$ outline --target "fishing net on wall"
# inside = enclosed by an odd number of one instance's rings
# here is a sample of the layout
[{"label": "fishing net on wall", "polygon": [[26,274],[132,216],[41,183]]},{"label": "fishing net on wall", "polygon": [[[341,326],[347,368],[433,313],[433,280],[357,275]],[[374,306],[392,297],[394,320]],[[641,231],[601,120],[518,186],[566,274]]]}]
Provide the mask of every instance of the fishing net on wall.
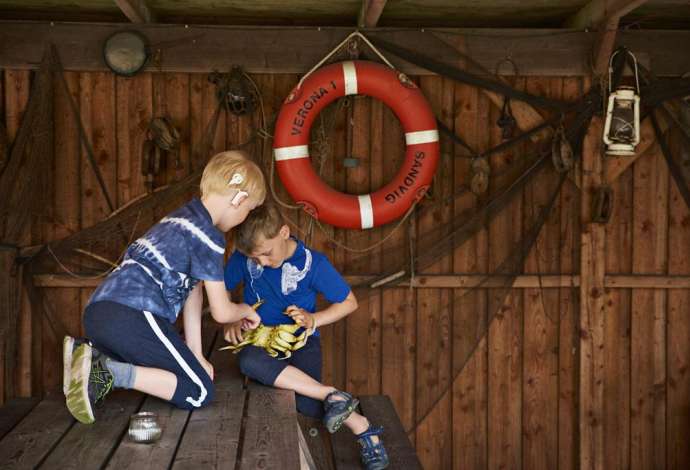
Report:
[{"label": "fishing net on wall", "polygon": [[44,57],[39,70],[34,78],[28,103],[23,115],[22,123],[0,175],[0,241],[5,244],[17,246],[25,241],[27,229],[31,220],[44,220],[47,216],[49,188],[52,181],[53,141],[53,83],[52,76],[56,65],[51,54],[47,52]]},{"label": "fishing net on wall", "polygon": [[[452,303],[460,303],[479,289],[491,287],[487,322],[478,333],[464,362],[454,369],[456,378],[486,332],[491,321],[502,307],[516,276],[522,272],[526,257],[534,247],[540,231],[554,207],[567,174],[556,172],[550,162],[551,145],[548,141],[517,152],[518,156],[502,172],[507,183],[493,188],[478,206],[454,217],[450,223],[440,224],[418,235],[413,256],[400,256],[409,252],[408,240],[398,236],[398,242],[384,244],[376,253],[382,260],[383,269],[379,278],[363,281],[354,286],[361,300],[377,291],[369,288],[377,280],[390,279],[386,287],[396,286],[412,277],[415,271],[422,271],[450,256],[462,245],[487,226],[514,200],[523,196],[526,189],[532,190],[536,181],[548,181],[548,197],[540,202],[540,208],[527,220],[504,259],[496,263],[496,268],[470,289],[455,290],[445,308],[451,308]],[[129,203],[98,223],[64,239],[51,242],[28,252],[30,263],[52,271],[56,268],[88,276],[103,276],[118,262],[114,253],[121,254],[129,243],[144,232],[163,214],[185,202],[198,186],[201,170],[197,170],[174,185],[166,186]],[[590,119],[600,108],[602,98],[595,86],[592,91],[576,103],[557,107],[570,115],[565,122],[565,134],[577,154]],[[467,186],[459,186],[454,193],[420,205],[415,210],[419,218],[441,208],[452,205],[469,194]],[[220,110],[217,109],[199,148],[192,151],[203,161],[208,158]],[[371,264],[371,253],[352,253],[348,255],[348,268],[363,273]],[[267,117],[262,116],[261,153],[264,171],[270,172],[265,158],[270,131]],[[322,139],[333,128],[334,117],[324,112]],[[330,149],[321,142],[314,142],[317,148],[321,145],[321,155],[316,159],[322,167]],[[20,222],[35,209],[29,209],[15,215]],[[505,143],[482,153],[486,155],[507,148]],[[52,113],[44,113],[46,122],[40,125],[51,127]],[[303,219],[300,229],[306,232],[311,221]],[[517,137],[516,142],[525,142],[525,135],[533,135],[534,130]],[[34,138],[37,146],[46,144],[40,136]],[[347,240],[357,245],[359,235],[354,235]],[[46,162],[37,160],[33,165],[38,168]],[[2,177],[15,164],[10,161]],[[422,413],[417,421],[421,422],[428,413]],[[52,152],[52,134],[48,144]],[[438,400],[442,399],[447,390],[439,395]],[[665,96],[660,90],[655,96]],[[548,121],[536,130],[552,123]],[[47,92],[36,91],[37,96]],[[12,169],[17,175],[20,169]]]}]

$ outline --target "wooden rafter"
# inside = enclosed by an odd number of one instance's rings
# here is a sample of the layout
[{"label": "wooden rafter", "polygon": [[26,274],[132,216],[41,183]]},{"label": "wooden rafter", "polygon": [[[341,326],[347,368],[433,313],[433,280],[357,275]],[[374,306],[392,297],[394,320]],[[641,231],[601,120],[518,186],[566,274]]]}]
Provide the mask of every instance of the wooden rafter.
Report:
[{"label": "wooden rafter", "polygon": [[358,27],[363,28],[372,28],[376,27],[385,6],[387,0],[362,0],[362,3],[358,20]]},{"label": "wooden rafter", "polygon": [[619,23],[621,18],[646,2],[648,0],[592,0],[565,22],[564,26],[570,28],[600,31],[600,35],[595,45],[594,62],[595,75],[599,76],[605,73],[609,58],[614,48]]},{"label": "wooden rafter", "polygon": [[615,28],[617,28],[618,23],[621,18],[646,2],[648,0],[591,0],[576,13],[565,21],[564,27],[575,29],[598,29],[605,25],[605,22],[615,22]]},{"label": "wooden rafter", "polygon": [[155,22],[155,17],[145,0],[115,0],[115,2],[120,9],[132,23],[151,23]]}]

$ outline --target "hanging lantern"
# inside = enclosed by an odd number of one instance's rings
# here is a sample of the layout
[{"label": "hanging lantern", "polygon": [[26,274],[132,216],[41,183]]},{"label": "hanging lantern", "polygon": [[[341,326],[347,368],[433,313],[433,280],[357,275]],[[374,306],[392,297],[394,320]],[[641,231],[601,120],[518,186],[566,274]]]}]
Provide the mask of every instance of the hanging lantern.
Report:
[{"label": "hanging lantern", "polygon": [[635,77],[636,87],[624,86],[618,86],[615,91],[611,91],[613,57],[620,51],[613,52],[609,62],[609,94],[603,140],[606,146],[606,155],[631,156],[635,154],[635,149],[640,140],[640,118],[639,103],[640,103],[638,74],[636,58],[631,52],[623,50],[633,58],[633,70]]}]

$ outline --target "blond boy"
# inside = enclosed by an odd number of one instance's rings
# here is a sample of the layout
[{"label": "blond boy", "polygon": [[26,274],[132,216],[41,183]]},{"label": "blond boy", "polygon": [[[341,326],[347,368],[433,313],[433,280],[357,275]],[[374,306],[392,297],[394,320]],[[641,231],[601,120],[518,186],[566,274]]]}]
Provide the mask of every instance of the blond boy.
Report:
[{"label": "blond boy", "polygon": [[[144,235],[129,246],[121,263],[94,292],[85,310],[83,322],[88,341],[65,336],[63,348],[64,388],[68,408],[75,418],[84,423],[94,422],[94,404],[102,400],[113,387],[133,389],[164,399],[181,408],[192,409],[207,405],[213,398],[213,367],[203,356],[200,332],[204,289],[207,295],[213,319],[221,323],[243,320],[250,325],[258,326],[259,318],[249,305],[230,303],[223,281],[225,238],[224,234],[243,221],[250,211],[263,203],[265,196],[265,182],[260,168],[240,152],[223,152],[212,157],[204,170],[200,183],[201,197],[193,199],[161,220]],[[183,311],[184,341],[173,325]]]}]

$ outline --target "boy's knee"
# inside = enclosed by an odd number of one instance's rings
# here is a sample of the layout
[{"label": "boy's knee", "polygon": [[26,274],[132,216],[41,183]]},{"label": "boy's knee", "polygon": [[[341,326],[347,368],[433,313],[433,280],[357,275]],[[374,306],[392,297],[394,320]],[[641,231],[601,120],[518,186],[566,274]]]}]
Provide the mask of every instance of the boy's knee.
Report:
[{"label": "boy's knee", "polygon": [[258,349],[246,349],[241,352],[238,359],[239,367],[242,374],[264,385],[273,386],[276,377],[285,366],[285,364],[276,364],[274,359],[270,357],[262,350]]},{"label": "boy's knee", "polygon": [[245,354],[240,356],[238,362],[241,373],[253,379],[258,379],[259,373],[261,369],[261,361],[256,355],[250,354]]},{"label": "boy's knee", "polygon": [[209,405],[214,400],[215,394],[214,386],[210,379],[205,377],[201,378],[201,385],[186,379],[178,376],[178,385],[175,393],[171,401],[175,405],[180,408],[188,410],[194,410]]},{"label": "boy's knee", "polygon": [[209,384],[205,384],[206,394],[200,401],[199,408],[202,407],[206,406],[212,403],[215,397],[215,390],[214,386],[212,382],[207,383]]}]

